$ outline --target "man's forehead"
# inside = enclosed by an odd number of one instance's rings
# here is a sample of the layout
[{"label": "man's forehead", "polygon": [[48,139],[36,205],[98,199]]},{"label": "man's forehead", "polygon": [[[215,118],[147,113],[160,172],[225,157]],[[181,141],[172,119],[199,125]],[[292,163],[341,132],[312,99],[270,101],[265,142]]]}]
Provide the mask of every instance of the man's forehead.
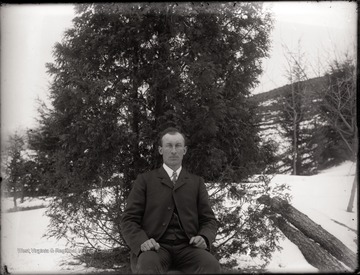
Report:
[{"label": "man's forehead", "polygon": [[163,141],[168,141],[166,142],[175,141],[179,141],[184,142],[184,138],[180,133],[176,132],[177,133],[168,133],[163,136]]}]

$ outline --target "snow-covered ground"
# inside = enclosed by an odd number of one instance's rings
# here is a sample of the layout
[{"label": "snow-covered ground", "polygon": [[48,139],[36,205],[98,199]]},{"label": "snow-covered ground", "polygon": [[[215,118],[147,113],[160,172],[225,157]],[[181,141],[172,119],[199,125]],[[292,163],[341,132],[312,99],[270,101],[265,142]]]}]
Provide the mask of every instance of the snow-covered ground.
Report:
[{"label": "snow-covered ground", "polygon": [[[336,237],[355,253],[358,251],[357,238],[358,197],[355,194],[354,208],[352,214],[346,211],[355,174],[355,164],[351,162],[347,162],[339,166],[328,169],[315,176],[298,176],[278,175],[274,177],[272,181],[278,183],[288,183],[291,189],[292,199],[292,205],[310,218]],[[315,272],[318,270],[307,263],[297,246],[286,239],[281,242],[283,250],[279,252],[275,252],[271,262],[267,268],[269,271],[278,272]]]},{"label": "snow-covered ground", "polygon": [[[6,265],[12,274],[25,273],[47,274],[52,273],[83,273],[97,271],[93,268],[89,268],[76,262],[71,255],[81,252],[69,247],[64,240],[48,239],[42,237],[49,222],[49,218],[45,216],[45,208],[9,213],[3,212],[13,206],[11,199],[2,199],[1,238],[1,266]],[[289,185],[292,198],[292,205],[299,210],[307,215],[313,220],[339,239],[353,251],[357,253],[357,194],[355,197],[354,210],[351,214],[346,211],[355,171],[355,164],[351,162],[346,162],[341,165],[324,171],[317,175],[309,176],[276,175],[272,180],[272,184],[280,184],[285,183]],[[286,273],[293,272],[299,273],[312,272],[317,272],[316,268],[307,263],[297,246],[285,238],[280,244],[284,249],[273,254],[272,260],[267,267],[268,272],[282,272]],[[31,200],[18,205],[23,207],[44,204],[43,200]]]}]

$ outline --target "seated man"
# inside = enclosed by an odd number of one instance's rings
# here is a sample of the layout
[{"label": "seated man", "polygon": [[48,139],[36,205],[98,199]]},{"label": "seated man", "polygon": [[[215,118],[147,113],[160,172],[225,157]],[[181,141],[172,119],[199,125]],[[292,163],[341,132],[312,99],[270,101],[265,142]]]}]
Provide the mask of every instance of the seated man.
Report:
[{"label": "seated man", "polygon": [[159,152],[163,158],[163,166],[158,169],[142,174],[138,176],[130,193],[126,207],[121,220],[121,228],[124,239],[131,249],[131,268],[134,273],[166,273],[172,267],[187,274],[200,273],[220,273],[220,264],[210,252],[211,244],[215,238],[217,227],[217,222],[209,203],[207,191],[202,178],[189,173],[182,167],[182,160],[187,151],[184,135],[175,128],[168,128],[160,135],[159,144]]}]

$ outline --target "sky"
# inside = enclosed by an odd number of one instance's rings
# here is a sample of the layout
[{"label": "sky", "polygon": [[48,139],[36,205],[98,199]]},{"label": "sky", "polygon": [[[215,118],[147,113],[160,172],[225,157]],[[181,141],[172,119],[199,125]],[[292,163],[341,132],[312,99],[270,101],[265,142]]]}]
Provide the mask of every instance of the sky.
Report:
[{"label": "sky", "polygon": [[270,58],[263,60],[263,68],[264,72],[260,78],[260,83],[253,93],[266,92],[270,90],[287,84],[286,72],[288,68],[287,61],[288,56],[287,52],[295,53],[299,51],[304,54],[304,63],[308,64],[306,72],[309,78],[318,76],[324,72],[329,63],[335,58],[341,59],[345,52],[355,53],[356,49],[357,33],[357,6],[355,2],[339,1],[324,1],[280,2],[266,2],[265,6],[270,9],[274,14],[275,22],[271,37],[272,43],[270,54]]},{"label": "sky", "polygon": [[[55,43],[60,42],[66,29],[71,28],[75,13],[73,4],[23,4],[19,5],[2,5],[1,10],[1,137],[3,142],[7,139],[8,135],[23,129],[35,127],[37,114],[37,98],[46,100],[50,83],[50,78],[46,71],[45,64],[54,60],[52,54]],[[287,51],[296,52],[300,48],[305,55],[308,66],[308,77],[314,77],[324,71],[328,62],[336,57],[341,57],[345,51],[355,52],[357,36],[356,31],[357,19],[356,2],[339,1],[307,2],[282,2],[265,2],[265,7],[270,9],[274,15],[274,28],[271,35],[272,45],[269,58],[263,60],[263,74],[259,77],[260,83],[253,93],[265,92],[287,84],[286,75],[287,64],[285,55]]]}]

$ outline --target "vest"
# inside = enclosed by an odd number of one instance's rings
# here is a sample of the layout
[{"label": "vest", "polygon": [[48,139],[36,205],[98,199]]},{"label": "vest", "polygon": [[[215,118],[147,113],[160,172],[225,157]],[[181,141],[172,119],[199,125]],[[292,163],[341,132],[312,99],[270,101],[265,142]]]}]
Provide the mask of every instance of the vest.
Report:
[{"label": "vest", "polygon": [[166,230],[160,239],[159,242],[164,241],[177,241],[181,240],[185,241],[189,240],[185,233],[181,224],[176,207],[175,208],[173,212],[172,217],[168,226]]}]

